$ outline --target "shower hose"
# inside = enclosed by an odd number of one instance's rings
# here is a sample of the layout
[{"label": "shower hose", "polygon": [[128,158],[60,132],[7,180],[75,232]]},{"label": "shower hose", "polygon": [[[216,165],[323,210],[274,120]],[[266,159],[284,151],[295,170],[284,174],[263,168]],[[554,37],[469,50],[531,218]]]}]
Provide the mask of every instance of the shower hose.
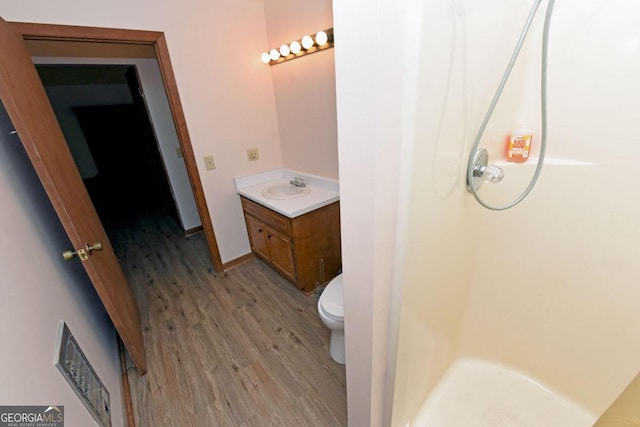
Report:
[{"label": "shower hose", "polygon": [[[549,0],[545,17],[542,43],[541,88],[541,145],[538,163],[531,181],[524,191],[514,200],[504,205],[498,206],[489,205],[481,199],[474,185],[470,185],[470,191],[479,204],[488,209],[498,211],[505,210],[515,206],[527,197],[535,185],[543,167],[547,143],[547,74],[549,31],[555,0]],[[482,137],[495,108],[499,100],[523,45],[538,8],[542,0],[535,0],[519,38],[513,53],[494,96],[475,138],[470,154],[467,169],[467,182],[473,182],[474,154],[478,148]]]}]

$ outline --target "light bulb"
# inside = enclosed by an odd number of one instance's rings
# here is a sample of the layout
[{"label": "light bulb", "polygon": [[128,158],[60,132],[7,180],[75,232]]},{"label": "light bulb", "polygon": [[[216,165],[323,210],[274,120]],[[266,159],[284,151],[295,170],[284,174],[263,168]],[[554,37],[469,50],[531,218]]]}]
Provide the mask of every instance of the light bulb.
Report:
[{"label": "light bulb", "polygon": [[279,51],[275,49],[271,49],[271,50],[269,53],[270,58],[274,61],[280,58],[280,53]]},{"label": "light bulb", "polygon": [[304,49],[308,49],[312,47],[314,43],[312,38],[310,36],[306,35],[302,38],[301,42],[302,46]]},{"label": "light bulb", "polygon": [[268,64],[271,60],[270,54],[267,52],[263,52],[261,55],[261,59],[263,63]]},{"label": "light bulb", "polygon": [[294,41],[290,43],[290,49],[291,53],[296,54],[297,54],[300,52],[301,48],[301,46],[299,42],[298,41]]},{"label": "light bulb", "polygon": [[280,47],[279,51],[282,56],[285,57],[289,55],[290,53],[290,49],[288,45],[286,44],[282,44]]},{"label": "light bulb", "polygon": [[318,46],[322,46],[326,44],[328,40],[328,36],[327,35],[324,31],[321,31],[316,34],[315,40],[318,45]]}]

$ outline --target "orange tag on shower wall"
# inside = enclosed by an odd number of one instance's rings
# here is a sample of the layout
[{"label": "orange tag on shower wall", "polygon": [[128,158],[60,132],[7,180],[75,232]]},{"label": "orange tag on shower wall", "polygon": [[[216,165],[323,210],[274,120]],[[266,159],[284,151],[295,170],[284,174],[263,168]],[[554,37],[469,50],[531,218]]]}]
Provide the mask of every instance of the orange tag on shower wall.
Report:
[{"label": "orange tag on shower wall", "polygon": [[525,162],[529,157],[532,138],[532,133],[529,131],[519,130],[521,131],[515,131],[510,135],[507,156],[507,160],[513,162]]}]

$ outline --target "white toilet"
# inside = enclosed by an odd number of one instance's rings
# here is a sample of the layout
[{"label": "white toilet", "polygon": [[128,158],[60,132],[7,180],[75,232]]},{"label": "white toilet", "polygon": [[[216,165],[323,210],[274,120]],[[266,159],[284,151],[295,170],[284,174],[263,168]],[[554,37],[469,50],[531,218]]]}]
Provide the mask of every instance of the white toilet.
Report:
[{"label": "white toilet", "polygon": [[342,273],[330,281],[322,293],[318,302],[318,309],[320,317],[324,324],[331,330],[330,347],[330,355],[333,360],[341,364],[345,364],[344,316],[343,295],[343,284]]}]

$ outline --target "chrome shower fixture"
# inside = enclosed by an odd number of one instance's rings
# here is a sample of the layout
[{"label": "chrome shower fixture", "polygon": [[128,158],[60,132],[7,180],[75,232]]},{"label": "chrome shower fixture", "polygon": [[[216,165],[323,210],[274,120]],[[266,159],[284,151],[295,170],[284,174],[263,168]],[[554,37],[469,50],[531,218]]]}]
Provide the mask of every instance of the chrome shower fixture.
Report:
[{"label": "chrome shower fixture", "polygon": [[478,148],[473,155],[473,168],[471,176],[471,182],[469,181],[469,177],[467,177],[467,189],[470,193],[478,189],[484,181],[491,184],[500,182],[504,177],[504,172],[502,168],[494,165],[488,165],[488,151],[483,148]]},{"label": "chrome shower fixture", "polygon": [[488,155],[485,149],[480,149],[479,145],[489,121],[506,85],[513,67],[518,57],[538,8],[542,0],[534,0],[533,4],[509,62],[494,96],[477,133],[471,149],[467,166],[467,188],[479,204],[488,209],[498,211],[508,209],[515,206],[527,197],[535,185],[538,179],[544,164],[547,142],[547,70],[550,24],[554,6],[556,0],[549,0],[545,16],[542,37],[541,80],[541,142],[538,163],[530,182],[524,191],[517,198],[506,204],[498,206],[494,206],[484,202],[476,191],[483,181],[498,182],[503,178],[503,170],[495,166],[488,166]]}]

